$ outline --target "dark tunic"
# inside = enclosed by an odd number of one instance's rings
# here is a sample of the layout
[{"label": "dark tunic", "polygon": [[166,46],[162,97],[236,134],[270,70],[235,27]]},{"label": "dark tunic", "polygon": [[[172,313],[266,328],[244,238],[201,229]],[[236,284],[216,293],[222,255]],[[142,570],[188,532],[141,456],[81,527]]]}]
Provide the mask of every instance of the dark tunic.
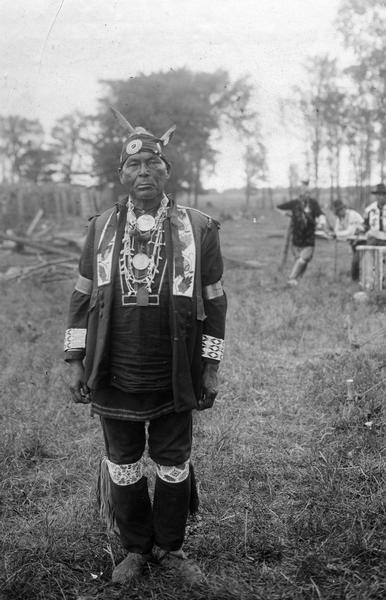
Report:
[{"label": "dark tunic", "polygon": [[[148,306],[137,306],[135,297],[131,297],[132,304],[128,302],[128,290],[123,273],[117,272],[114,279],[110,341],[110,386],[93,392],[93,411],[101,416],[136,421],[150,420],[169,413],[173,412],[172,379],[172,351],[169,322],[169,285],[166,273],[166,255],[164,246],[161,246],[161,268],[154,278],[151,291],[152,301]],[[121,256],[124,249],[122,243]]]},{"label": "dark tunic", "polygon": [[292,233],[292,242],[294,246],[301,247],[315,246],[315,239],[316,219],[323,213],[317,201],[310,197],[305,197],[291,200],[276,206],[281,210],[286,210],[291,211]]},{"label": "dark tunic", "polygon": [[172,350],[170,337],[169,314],[169,290],[168,279],[165,275],[166,267],[165,252],[163,247],[161,253],[162,258],[160,271],[155,276],[152,287],[152,294],[154,303],[147,306],[138,306],[134,303],[136,299],[132,296],[133,304],[124,305],[127,289],[124,277],[119,273],[115,275],[111,322],[110,361],[110,369],[111,385],[123,391],[139,393],[151,391],[170,390],[172,386],[171,375]]}]

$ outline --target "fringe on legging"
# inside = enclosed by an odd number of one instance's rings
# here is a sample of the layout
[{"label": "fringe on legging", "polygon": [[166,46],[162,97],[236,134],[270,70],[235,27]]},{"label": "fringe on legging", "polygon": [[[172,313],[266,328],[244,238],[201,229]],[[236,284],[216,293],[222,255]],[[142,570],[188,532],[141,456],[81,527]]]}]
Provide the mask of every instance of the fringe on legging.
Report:
[{"label": "fringe on legging", "polygon": [[[105,456],[100,460],[96,494],[100,517],[105,524],[109,532],[115,533],[119,535],[119,531],[117,527],[111,495],[111,480],[108,468],[107,459]],[[190,462],[189,467],[191,483],[191,491],[190,496],[189,511],[192,516],[196,515],[199,509],[199,497],[196,479],[193,464]]]},{"label": "fringe on legging", "polygon": [[106,525],[108,531],[119,535],[119,531],[116,522],[111,493],[111,480],[108,468],[107,457],[103,457],[100,461],[99,468],[97,486],[96,494],[100,517]]}]

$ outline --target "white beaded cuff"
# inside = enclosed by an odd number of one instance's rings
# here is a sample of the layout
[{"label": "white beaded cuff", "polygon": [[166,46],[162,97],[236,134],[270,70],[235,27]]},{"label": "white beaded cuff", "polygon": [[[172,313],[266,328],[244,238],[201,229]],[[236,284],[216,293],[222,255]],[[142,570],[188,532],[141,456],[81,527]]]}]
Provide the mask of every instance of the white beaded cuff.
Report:
[{"label": "white beaded cuff", "polygon": [[64,351],[71,350],[80,349],[84,349],[85,347],[86,336],[87,330],[82,328],[71,328],[66,330],[64,344]]},{"label": "white beaded cuff", "polygon": [[117,485],[125,486],[134,484],[141,479],[142,475],[142,461],[140,460],[135,463],[122,465],[113,463],[107,458],[106,461],[111,479]]},{"label": "white beaded cuff", "polygon": [[202,358],[209,358],[220,361],[223,357],[224,351],[224,340],[219,338],[204,334],[202,338]]},{"label": "white beaded cuff", "polygon": [[210,300],[224,295],[224,291],[223,289],[221,280],[213,284],[208,285],[203,288],[203,295],[205,299]]},{"label": "white beaded cuff", "polygon": [[92,290],[93,282],[89,279],[79,275],[77,282],[74,289],[86,295],[90,295]]},{"label": "white beaded cuff", "polygon": [[189,475],[189,460],[179,466],[165,466],[156,464],[156,471],[159,478],[166,482],[171,483],[179,483],[185,480]]}]

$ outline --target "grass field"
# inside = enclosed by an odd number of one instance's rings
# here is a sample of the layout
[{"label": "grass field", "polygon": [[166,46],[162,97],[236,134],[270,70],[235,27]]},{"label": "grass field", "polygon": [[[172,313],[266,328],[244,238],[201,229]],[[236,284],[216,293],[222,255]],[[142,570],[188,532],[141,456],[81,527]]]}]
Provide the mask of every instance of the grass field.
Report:
[{"label": "grass field", "polygon": [[[208,579],[199,590],[187,590],[155,568],[130,590],[110,584],[113,562],[123,558],[118,543],[107,535],[98,515],[95,497],[97,465],[104,450],[98,420],[89,417],[89,408],[72,404],[66,387],[67,367],[62,363],[61,352],[65,318],[73,281],[1,283],[2,311],[1,383],[0,392],[2,431],[0,442],[2,531],[0,600],[218,599],[265,600],[329,599],[368,600],[386,597],[384,532],[385,527],[382,405],[386,386],[385,332],[385,298],[376,294],[366,303],[355,303],[353,294],[358,288],[349,280],[350,249],[341,244],[334,270],[334,242],[318,241],[315,257],[300,287],[290,290],[277,269],[286,219],[268,210],[252,219],[225,220],[221,232],[226,265],[225,282],[229,303],[226,355],[221,368],[221,390],[213,410],[196,414],[193,458],[200,487],[201,507],[199,518],[189,524],[185,550],[198,560]],[[236,267],[238,260],[253,259],[259,268]],[[350,344],[347,324],[351,323],[359,348]],[[354,378],[354,395],[348,399],[346,379]],[[3,264],[11,259],[0,254]]]}]

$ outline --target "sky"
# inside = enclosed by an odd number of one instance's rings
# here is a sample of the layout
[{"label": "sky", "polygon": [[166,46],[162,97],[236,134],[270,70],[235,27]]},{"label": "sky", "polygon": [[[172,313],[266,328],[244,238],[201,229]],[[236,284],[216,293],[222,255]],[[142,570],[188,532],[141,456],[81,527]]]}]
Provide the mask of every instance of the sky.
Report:
[{"label": "sky", "polygon": [[[220,68],[225,68],[233,79],[246,74],[256,88],[255,107],[259,113],[268,154],[271,184],[287,185],[289,162],[297,162],[300,172],[304,171],[304,146],[299,138],[285,131],[278,108],[278,100],[291,96],[291,87],[304,81],[304,63],[307,56],[329,52],[333,55],[338,54],[340,41],[332,24],[341,0],[34,0],[30,2],[15,0],[0,0],[0,76],[1,80],[0,115],[18,114],[30,118],[39,118],[47,132],[58,118],[76,109],[89,113],[96,112],[98,96],[102,95],[101,79],[124,79],[142,73],[186,67],[193,70],[210,72]],[[219,156],[215,174],[207,181],[207,185],[220,189],[243,186],[242,148],[231,131],[225,131],[222,140],[217,142]]]}]

